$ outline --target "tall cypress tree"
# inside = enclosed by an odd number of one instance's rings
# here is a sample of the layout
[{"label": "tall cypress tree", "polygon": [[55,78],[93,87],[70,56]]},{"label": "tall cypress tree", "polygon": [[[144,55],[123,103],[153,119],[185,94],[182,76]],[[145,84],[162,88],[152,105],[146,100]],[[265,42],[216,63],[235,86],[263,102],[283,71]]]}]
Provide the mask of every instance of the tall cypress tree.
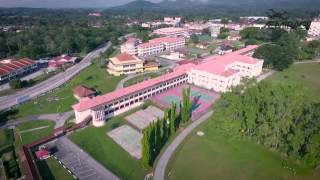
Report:
[{"label": "tall cypress tree", "polygon": [[172,103],[170,111],[170,132],[171,134],[175,133],[177,127],[176,120],[176,116],[175,118],[176,114],[176,104],[174,103]]}]

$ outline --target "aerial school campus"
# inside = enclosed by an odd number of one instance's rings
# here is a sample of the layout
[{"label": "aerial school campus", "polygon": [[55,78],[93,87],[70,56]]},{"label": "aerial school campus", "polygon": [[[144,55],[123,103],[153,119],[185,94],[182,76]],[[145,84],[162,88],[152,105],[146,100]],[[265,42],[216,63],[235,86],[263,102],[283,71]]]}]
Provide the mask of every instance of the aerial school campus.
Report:
[{"label": "aerial school campus", "polygon": [[[151,21],[127,18],[118,26],[128,28],[107,43],[85,54],[63,55],[42,59],[32,64],[32,69],[21,65],[25,58],[19,60],[14,58],[1,61],[0,68],[3,81],[0,85],[5,89],[0,101],[1,112],[0,149],[0,178],[52,179],[248,179],[318,179],[320,175],[318,168],[318,144],[319,97],[320,83],[318,77],[320,73],[319,66],[320,44],[317,39],[320,34],[318,19],[310,23],[309,31],[292,26],[282,25],[269,25],[273,17],[256,16],[242,17],[240,22],[231,20],[223,23],[221,19],[205,20],[188,20],[181,17],[164,17],[163,21],[158,19]],[[101,12],[90,11],[78,16],[82,18],[88,18],[93,30],[114,31],[112,23],[120,21],[118,16],[105,17]],[[21,85],[19,77],[39,76],[33,73],[40,73],[41,80],[33,82],[22,88],[13,88]],[[41,68],[55,73],[40,72]]]}]

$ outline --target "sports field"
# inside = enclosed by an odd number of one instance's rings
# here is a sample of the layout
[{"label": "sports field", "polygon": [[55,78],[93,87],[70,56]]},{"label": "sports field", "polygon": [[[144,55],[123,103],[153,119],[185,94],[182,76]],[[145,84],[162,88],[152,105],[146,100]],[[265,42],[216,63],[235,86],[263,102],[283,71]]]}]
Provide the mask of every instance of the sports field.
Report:
[{"label": "sports field", "polygon": [[182,95],[183,89],[185,89],[189,87],[191,88],[191,99],[193,100],[194,104],[192,110],[192,114],[193,116],[197,116],[200,114],[202,114],[212,107],[211,106],[220,96],[219,94],[214,92],[210,91],[194,86],[185,84],[174,88],[160,94],[152,98],[152,101],[156,104],[158,104],[165,107],[169,107],[172,103],[176,103],[179,108],[179,105],[182,100]]}]

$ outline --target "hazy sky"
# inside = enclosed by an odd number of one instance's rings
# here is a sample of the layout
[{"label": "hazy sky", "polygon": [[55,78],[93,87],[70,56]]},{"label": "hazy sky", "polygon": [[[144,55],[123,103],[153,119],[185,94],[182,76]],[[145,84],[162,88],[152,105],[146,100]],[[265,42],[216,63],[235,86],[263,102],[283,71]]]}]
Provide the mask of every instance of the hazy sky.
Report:
[{"label": "hazy sky", "polygon": [[[0,7],[54,7],[52,8],[61,7],[66,7],[64,8],[73,7],[107,7],[119,5],[124,4],[134,0],[0,0]],[[148,0],[154,2],[158,2],[161,0]]]}]

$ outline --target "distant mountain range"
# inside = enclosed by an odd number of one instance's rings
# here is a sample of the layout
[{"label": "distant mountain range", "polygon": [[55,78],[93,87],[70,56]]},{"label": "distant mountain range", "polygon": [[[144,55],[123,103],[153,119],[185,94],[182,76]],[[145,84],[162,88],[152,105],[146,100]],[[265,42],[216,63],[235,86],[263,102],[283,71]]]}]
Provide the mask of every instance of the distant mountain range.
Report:
[{"label": "distant mountain range", "polygon": [[177,1],[165,0],[158,3],[154,3],[149,1],[143,0],[138,0],[130,2],[124,5],[113,7],[110,9],[124,9],[128,10],[143,9],[168,9],[166,10],[175,9],[182,9],[205,8],[213,8],[218,7],[233,8],[237,7],[244,8],[259,8],[268,9],[272,8],[291,9],[301,9],[299,8],[308,9],[315,9],[315,10],[320,8],[320,0],[212,0],[204,1],[192,0],[194,1],[188,0],[175,0]]}]

